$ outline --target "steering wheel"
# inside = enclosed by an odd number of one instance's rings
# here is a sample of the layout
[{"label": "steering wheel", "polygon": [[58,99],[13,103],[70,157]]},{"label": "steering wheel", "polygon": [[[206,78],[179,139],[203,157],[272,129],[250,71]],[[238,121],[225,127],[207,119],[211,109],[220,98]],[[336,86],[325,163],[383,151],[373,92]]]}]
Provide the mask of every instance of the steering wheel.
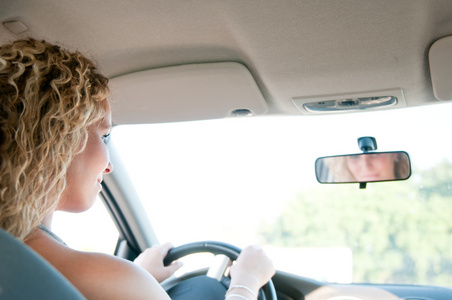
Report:
[{"label": "steering wheel", "polygon": [[[237,259],[241,251],[241,249],[235,246],[226,243],[213,241],[204,241],[198,242],[190,243],[176,247],[170,249],[167,255],[164,260],[164,266],[169,265],[173,261],[190,254],[199,253],[203,253],[207,252],[212,254],[217,255],[221,254],[226,256],[233,261]],[[269,282],[262,287],[259,294],[264,296],[264,300],[277,300],[276,293],[273,283],[270,279]]]}]

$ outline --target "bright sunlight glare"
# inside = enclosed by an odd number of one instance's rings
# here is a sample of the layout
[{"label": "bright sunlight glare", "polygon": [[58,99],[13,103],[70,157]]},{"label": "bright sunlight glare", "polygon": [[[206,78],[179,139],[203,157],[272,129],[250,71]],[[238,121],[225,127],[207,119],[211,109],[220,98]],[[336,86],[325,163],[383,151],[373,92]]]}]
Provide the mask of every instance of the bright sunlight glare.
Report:
[{"label": "bright sunlight glare", "polygon": [[[363,136],[372,136],[376,138],[379,151],[407,151],[416,167],[426,168],[446,159],[452,161],[452,139],[444,136],[444,128],[451,128],[452,104],[445,103],[425,107],[372,112],[322,116],[266,117],[255,117],[159,124],[118,126],[114,129],[111,142],[118,150],[158,236],[161,242],[169,241],[176,245],[199,240],[223,240],[241,247],[258,242],[255,232],[261,221],[275,218],[281,211],[287,201],[295,198],[300,191],[319,186],[315,178],[314,163],[317,157],[360,152],[356,138]],[[85,245],[82,241],[88,239],[87,233],[70,227],[69,218],[62,217],[55,220],[62,233],[71,232],[74,245]],[[350,265],[351,254],[347,248],[332,249],[344,259],[337,269],[347,269],[344,264]],[[333,276],[332,281],[350,282],[351,275],[347,273],[345,278]],[[93,227],[104,223],[93,214]],[[96,243],[106,243],[101,235],[95,233]],[[291,261],[279,262],[290,267]],[[426,123],[441,130],[436,131]],[[435,146],[441,141],[441,147]],[[230,222],[241,224],[236,226]]]}]

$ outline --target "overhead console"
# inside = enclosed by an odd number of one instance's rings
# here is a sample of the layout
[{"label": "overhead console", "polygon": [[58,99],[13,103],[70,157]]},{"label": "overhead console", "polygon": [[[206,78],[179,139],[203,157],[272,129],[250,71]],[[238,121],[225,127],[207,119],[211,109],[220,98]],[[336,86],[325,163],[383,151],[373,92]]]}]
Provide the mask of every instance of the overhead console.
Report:
[{"label": "overhead console", "polygon": [[336,113],[357,111],[364,110],[372,110],[393,108],[406,106],[404,95],[402,89],[398,88],[385,90],[333,95],[326,95],[303,97],[296,97],[291,99],[302,114],[319,114]]}]

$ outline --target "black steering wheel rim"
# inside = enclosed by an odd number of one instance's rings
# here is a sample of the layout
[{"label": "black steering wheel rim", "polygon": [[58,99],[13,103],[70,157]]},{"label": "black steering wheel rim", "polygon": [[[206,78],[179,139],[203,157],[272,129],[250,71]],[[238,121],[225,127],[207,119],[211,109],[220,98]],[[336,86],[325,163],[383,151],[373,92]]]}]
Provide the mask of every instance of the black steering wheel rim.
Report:
[{"label": "black steering wheel rim", "polygon": [[[173,261],[190,254],[197,253],[207,252],[216,255],[222,254],[228,257],[233,261],[237,259],[241,251],[241,249],[235,246],[223,242],[211,241],[200,241],[186,244],[170,249],[167,255],[164,260],[164,266],[169,265]],[[269,282],[262,287],[266,300],[277,300],[276,293],[272,280],[270,278]]]}]

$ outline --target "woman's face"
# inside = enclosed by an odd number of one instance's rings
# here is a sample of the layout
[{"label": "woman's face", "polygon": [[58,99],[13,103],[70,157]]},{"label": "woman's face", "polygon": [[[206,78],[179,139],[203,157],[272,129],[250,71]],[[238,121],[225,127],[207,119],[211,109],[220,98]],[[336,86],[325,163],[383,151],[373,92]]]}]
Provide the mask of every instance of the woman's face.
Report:
[{"label": "woman's face", "polygon": [[383,180],[391,180],[395,179],[395,171],[394,166],[395,164],[396,154],[392,153],[381,153],[377,154],[370,154],[353,156],[347,157],[347,164],[351,172],[357,181],[367,182]]},{"label": "woman's face", "polygon": [[107,174],[113,171],[113,167],[110,162],[109,155],[106,142],[111,129],[111,117],[110,108],[108,105],[106,117],[88,128],[88,139],[85,149],[79,154],[75,156],[67,171],[66,178],[66,187],[62,194],[58,208],[60,210],[71,212],[83,212],[91,207],[102,188],[101,183],[103,179],[103,174]]}]

